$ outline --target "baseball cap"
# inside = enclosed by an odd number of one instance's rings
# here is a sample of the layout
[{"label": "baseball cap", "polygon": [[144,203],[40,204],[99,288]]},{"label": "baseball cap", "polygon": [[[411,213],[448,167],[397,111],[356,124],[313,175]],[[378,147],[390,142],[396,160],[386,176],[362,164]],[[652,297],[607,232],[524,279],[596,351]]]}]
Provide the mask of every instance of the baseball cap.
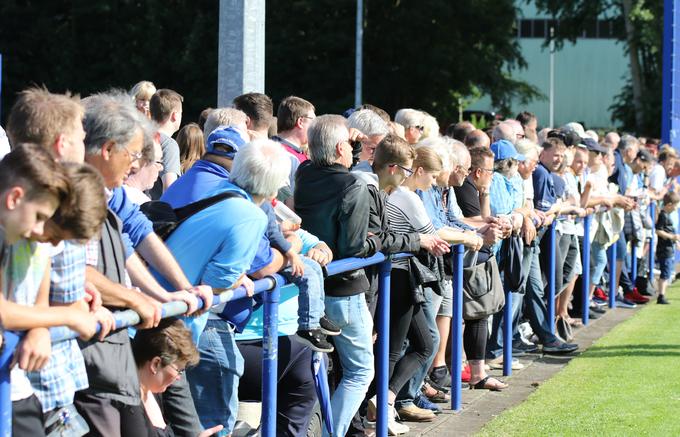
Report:
[{"label": "baseball cap", "polygon": [[499,140],[491,144],[490,148],[494,155],[494,159],[497,161],[511,158],[520,161],[525,161],[526,157],[518,152],[515,147],[510,141],[506,140]]},{"label": "baseball cap", "polygon": [[652,162],[653,158],[651,154],[648,150],[644,149],[640,149],[636,157],[638,159],[639,159],[644,162]]},{"label": "baseball cap", "polygon": [[588,137],[585,132],[584,127],[579,123],[575,122],[571,122],[564,125],[563,129],[567,132],[572,132],[582,138]]},{"label": "baseball cap", "polygon": [[[206,153],[209,153],[233,159],[239,148],[246,144],[238,129],[228,126],[220,126],[212,131],[208,137],[206,143]],[[221,149],[215,149],[216,145],[226,146],[229,151]]]},{"label": "baseball cap", "polygon": [[590,151],[603,153],[607,153],[609,149],[601,145],[596,141],[593,139],[589,137],[586,138],[582,139],[582,143],[585,144],[586,148]]}]

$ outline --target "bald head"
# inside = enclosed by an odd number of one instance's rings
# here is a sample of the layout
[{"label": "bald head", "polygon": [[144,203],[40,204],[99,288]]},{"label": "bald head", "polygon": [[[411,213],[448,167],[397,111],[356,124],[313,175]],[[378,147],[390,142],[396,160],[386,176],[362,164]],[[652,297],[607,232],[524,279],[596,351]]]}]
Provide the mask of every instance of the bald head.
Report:
[{"label": "bald head", "polygon": [[514,125],[506,121],[498,124],[494,129],[492,134],[494,142],[502,139],[507,140],[514,144],[516,142],[517,138]]},{"label": "bald head", "polygon": [[476,129],[469,133],[465,138],[464,144],[470,149],[476,147],[490,147],[490,139],[488,135],[484,131]]},{"label": "bald head", "polygon": [[446,135],[450,137],[459,141],[463,142],[466,137],[470,132],[475,130],[474,126],[471,122],[467,121],[462,121],[451,125],[447,128]]}]

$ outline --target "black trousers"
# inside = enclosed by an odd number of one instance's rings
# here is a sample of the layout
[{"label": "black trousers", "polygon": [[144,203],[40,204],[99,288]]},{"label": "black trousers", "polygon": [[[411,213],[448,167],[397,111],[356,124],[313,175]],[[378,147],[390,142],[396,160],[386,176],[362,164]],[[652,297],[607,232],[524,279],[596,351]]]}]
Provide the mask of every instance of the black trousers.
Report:
[{"label": "black trousers", "polygon": [[[312,370],[312,350],[288,337],[279,337],[278,350],[277,420],[277,436],[305,436],[317,398]],[[244,359],[244,373],[239,382],[239,401],[262,401],[262,340],[255,341],[237,341],[237,345]]]},{"label": "black trousers", "polygon": [[45,436],[44,423],[44,416],[42,411],[42,407],[38,399],[34,394],[27,398],[12,402],[12,435],[16,437],[29,436],[37,436],[38,437]]},{"label": "black trousers", "polygon": [[488,327],[487,318],[472,320],[465,320],[465,325],[463,337],[463,344],[467,359],[470,360],[483,360],[485,357],[486,346],[488,334]]}]

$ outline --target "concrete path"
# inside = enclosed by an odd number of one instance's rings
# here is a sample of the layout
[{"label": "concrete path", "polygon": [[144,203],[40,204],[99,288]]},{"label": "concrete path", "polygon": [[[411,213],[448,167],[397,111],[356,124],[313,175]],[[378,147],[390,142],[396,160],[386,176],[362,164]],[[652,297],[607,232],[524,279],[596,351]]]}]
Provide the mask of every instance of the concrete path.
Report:
[{"label": "concrete path", "polygon": [[[566,356],[554,356],[533,354],[518,358],[526,367],[519,371],[513,371],[513,376],[502,378],[511,386],[502,392],[492,392],[484,390],[463,390],[463,406],[461,412],[455,413],[450,410],[450,405],[442,405],[446,408],[436,421],[425,423],[405,422],[412,430],[403,437],[420,436],[442,437],[449,436],[465,436],[474,435],[489,421],[506,410],[524,401],[544,381],[550,378],[566,366],[571,359],[579,355],[577,353]],[[638,309],[620,309],[609,310],[602,318],[590,322],[588,328],[582,328],[576,331],[574,342],[578,343],[581,351],[586,349],[615,326],[633,315]],[[492,376],[502,377],[501,371],[491,371]]]}]

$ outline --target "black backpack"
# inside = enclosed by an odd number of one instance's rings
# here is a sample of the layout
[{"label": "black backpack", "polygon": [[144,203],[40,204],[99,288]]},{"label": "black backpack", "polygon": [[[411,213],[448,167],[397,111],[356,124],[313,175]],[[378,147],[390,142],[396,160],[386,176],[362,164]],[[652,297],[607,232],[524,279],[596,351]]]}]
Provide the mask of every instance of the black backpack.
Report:
[{"label": "black backpack", "polygon": [[154,232],[163,240],[167,240],[177,227],[193,215],[223,200],[234,197],[242,197],[238,192],[230,191],[226,191],[213,196],[197,201],[176,209],[166,202],[160,201],[152,201],[141,204],[140,209],[153,224]]}]

